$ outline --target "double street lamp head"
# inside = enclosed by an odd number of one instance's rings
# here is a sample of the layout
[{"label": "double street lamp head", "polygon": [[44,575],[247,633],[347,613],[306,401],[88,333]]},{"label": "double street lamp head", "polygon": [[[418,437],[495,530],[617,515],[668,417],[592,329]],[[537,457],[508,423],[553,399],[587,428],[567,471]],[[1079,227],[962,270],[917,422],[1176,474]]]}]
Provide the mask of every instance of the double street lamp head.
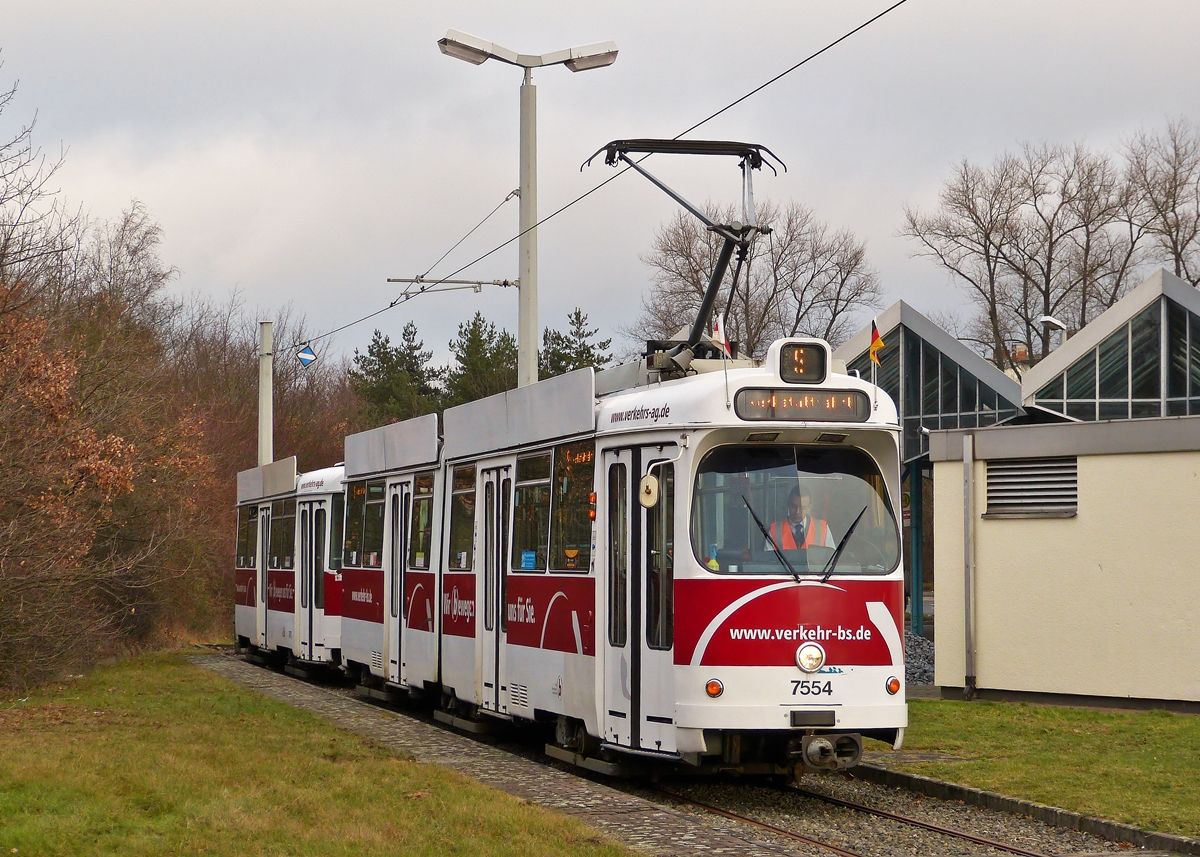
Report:
[{"label": "double street lamp head", "polygon": [[615,62],[618,51],[614,42],[609,41],[571,48],[543,55],[530,55],[520,54],[475,36],[450,29],[438,43],[439,49],[445,54],[478,65],[490,58],[528,69],[558,64],[562,64],[574,72],[611,65]]}]

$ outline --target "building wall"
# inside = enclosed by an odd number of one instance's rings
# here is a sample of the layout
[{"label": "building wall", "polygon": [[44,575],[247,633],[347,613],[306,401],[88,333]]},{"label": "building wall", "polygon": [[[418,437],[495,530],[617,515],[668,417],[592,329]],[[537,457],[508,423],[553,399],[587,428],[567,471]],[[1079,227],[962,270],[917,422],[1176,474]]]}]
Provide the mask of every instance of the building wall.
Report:
[{"label": "building wall", "polygon": [[[974,466],[976,675],[979,688],[1050,693],[1200,701],[1200,451],[1081,455],[1078,459],[1078,512],[1075,518],[986,519],[986,462],[977,459]],[[935,564],[939,570],[935,681],[939,686],[962,687],[965,673],[963,461],[943,460],[934,462]]]}]

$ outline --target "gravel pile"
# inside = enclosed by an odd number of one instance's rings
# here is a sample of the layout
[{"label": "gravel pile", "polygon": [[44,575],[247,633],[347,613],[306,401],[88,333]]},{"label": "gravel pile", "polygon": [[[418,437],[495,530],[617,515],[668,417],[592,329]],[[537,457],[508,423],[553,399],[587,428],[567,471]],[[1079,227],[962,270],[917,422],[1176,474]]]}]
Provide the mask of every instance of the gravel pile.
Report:
[{"label": "gravel pile", "polygon": [[934,681],[934,643],[922,637],[906,631],[905,636],[906,664],[905,672],[907,685],[932,685]]}]

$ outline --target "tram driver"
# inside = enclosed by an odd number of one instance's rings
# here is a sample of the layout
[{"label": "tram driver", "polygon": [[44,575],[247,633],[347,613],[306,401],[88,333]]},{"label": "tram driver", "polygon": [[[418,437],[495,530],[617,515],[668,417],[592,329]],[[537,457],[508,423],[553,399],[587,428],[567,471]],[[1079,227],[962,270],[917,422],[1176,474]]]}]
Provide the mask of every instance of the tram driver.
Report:
[{"label": "tram driver", "polygon": [[[812,513],[813,506],[811,490],[806,486],[798,485],[792,487],[788,497],[787,516],[782,520],[772,523],[769,530],[771,539],[781,550],[806,549],[813,545],[833,548],[836,544],[827,522],[822,519],[814,517]],[[771,544],[765,545],[770,550]]]}]

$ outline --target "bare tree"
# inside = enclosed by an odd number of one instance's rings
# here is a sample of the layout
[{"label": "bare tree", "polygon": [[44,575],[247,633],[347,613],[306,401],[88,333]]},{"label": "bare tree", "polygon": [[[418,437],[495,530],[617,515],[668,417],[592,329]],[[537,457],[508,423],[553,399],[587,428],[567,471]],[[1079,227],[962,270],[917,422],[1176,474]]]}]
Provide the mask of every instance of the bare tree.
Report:
[{"label": "bare tree", "polygon": [[1172,265],[1175,274],[1196,286],[1200,286],[1200,135],[1185,118],[1169,121],[1165,133],[1151,135],[1142,130],[1126,147],[1130,177],[1143,209],[1144,223],[1153,240],[1155,260]]},{"label": "bare tree", "polygon": [[989,171],[964,160],[956,165],[952,176],[944,183],[939,197],[940,207],[934,214],[924,214],[913,208],[905,207],[905,224],[900,233],[918,241],[922,247],[915,255],[931,258],[961,281],[977,309],[979,321],[973,325],[978,338],[973,344],[1002,368],[1014,366],[1005,344],[1011,339],[1010,319],[1003,310],[1008,270],[1004,260],[1005,245],[1009,235],[1010,223],[1016,216],[1015,192],[1017,165],[1015,159],[1007,155],[995,162]]},{"label": "bare tree", "polygon": [[[773,229],[771,235],[758,237],[750,249],[734,291],[732,279],[736,265],[730,265],[716,309],[725,313],[730,338],[738,341],[744,353],[761,357],[769,343],[780,336],[811,335],[828,339],[835,345],[847,339],[855,312],[878,305],[881,292],[877,274],[867,264],[865,246],[848,230],[835,231],[816,218],[812,210],[795,202],[782,207],[767,201],[758,203],[758,222]],[[641,260],[655,269],[653,284],[638,320],[623,333],[635,339],[667,339],[694,320],[723,241],[688,214],[680,212],[657,231],[652,249]],[[738,211],[708,203],[704,211],[714,222],[729,222],[738,218]]]},{"label": "bare tree", "polygon": [[915,255],[931,257],[964,285],[977,309],[976,319],[963,325],[974,345],[1000,367],[1020,371],[1009,345],[1024,344],[1032,355],[1043,357],[1050,351],[1050,329],[1036,321],[1040,316],[1056,316],[1078,330],[1126,294],[1139,272],[1145,228],[1139,221],[1137,196],[1129,180],[1106,154],[1092,152],[1081,144],[1067,147],[1044,144],[1024,146],[1019,154],[1005,153],[987,169],[963,160],[942,187],[939,210],[930,215],[908,208],[902,233],[922,245]]}]

